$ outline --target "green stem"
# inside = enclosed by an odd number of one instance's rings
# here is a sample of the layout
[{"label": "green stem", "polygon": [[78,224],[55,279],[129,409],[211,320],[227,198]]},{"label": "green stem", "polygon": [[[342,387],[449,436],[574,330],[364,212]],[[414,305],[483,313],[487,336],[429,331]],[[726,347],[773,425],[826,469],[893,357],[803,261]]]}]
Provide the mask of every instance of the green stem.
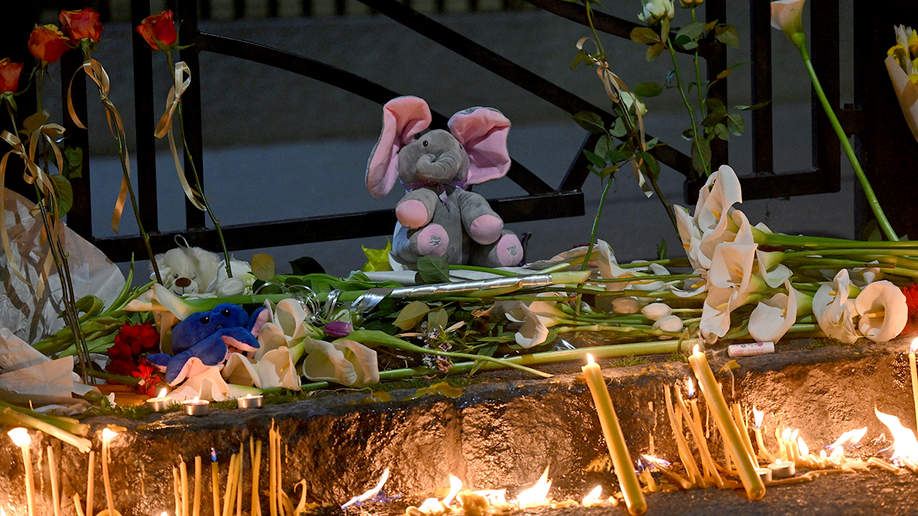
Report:
[{"label": "green stem", "polygon": [[[182,103],[179,101],[177,108],[182,145],[197,188],[207,212],[215,226],[224,259],[224,263],[228,278],[233,278],[230,258],[222,231],[221,225],[210,206],[206,196],[201,182],[200,175],[197,170],[187,142],[184,128]],[[166,53],[170,78],[174,73],[174,67],[171,52],[167,50]]]},{"label": "green stem", "polygon": [[695,115],[694,109],[689,102],[682,83],[676,56],[676,51],[669,38],[667,33],[664,37],[664,43],[671,56],[674,74],[677,82],[677,88],[683,101],[683,103],[689,115],[693,133],[693,144],[697,150],[699,158],[702,164],[705,176],[711,176],[710,163],[703,158],[701,141],[701,137]]},{"label": "green stem", "polygon": [[871,186],[837,117],[822,88],[806,49],[805,35],[800,31],[792,40],[802,57],[815,91],[826,114],[842,145],[846,155],[852,166],[867,199],[870,207],[881,229],[888,240],[893,242],[898,241],[898,237],[887,219]]},{"label": "green stem", "polygon": [[587,270],[588,262],[596,242],[596,236],[601,215],[607,195],[612,183],[611,178],[606,178],[606,182],[601,195],[591,231],[590,239],[586,254],[581,267],[581,271]]}]

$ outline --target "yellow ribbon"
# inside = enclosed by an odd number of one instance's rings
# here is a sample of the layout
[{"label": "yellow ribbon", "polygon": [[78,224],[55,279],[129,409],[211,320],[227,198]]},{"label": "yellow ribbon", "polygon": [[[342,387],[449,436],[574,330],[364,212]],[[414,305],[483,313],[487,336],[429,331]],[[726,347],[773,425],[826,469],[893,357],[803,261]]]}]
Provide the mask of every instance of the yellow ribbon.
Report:
[{"label": "yellow ribbon", "polygon": [[[46,139],[55,155],[58,169],[63,171],[63,156],[56,142],[66,130],[58,124],[42,124],[30,133],[28,149],[18,136],[7,131],[0,134],[0,138],[12,147],[0,160],[0,184],[4,184],[7,164],[10,155],[18,155],[25,163],[23,179],[27,184],[35,184],[42,196],[51,200],[49,205],[52,209],[47,211],[50,234],[44,236],[50,246],[60,241],[61,226],[59,218],[57,193],[52,180],[36,162],[36,154],[40,139]],[[12,271],[23,283],[30,284],[15,264],[5,218],[5,194],[0,197],[0,240]],[[41,276],[36,286],[37,297],[43,296],[44,284],[50,274],[53,254],[47,253],[40,264]],[[43,198],[38,202],[44,202]]]},{"label": "yellow ribbon", "polygon": [[[110,131],[119,143],[119,153],[124,173],[122,179],[118,197],[113,211],[112,222],[112,228],[117,234],[128,191],[130,178],[130,161],[126,144],[126,136],[122,120],[118,111],[108,97],[110,90],[110,80],[107,73],[99,62],[91,58],[83,62],[81,69],[95,83],[99,92],[100,99],[106,112],[107,121]],[[78,117],[73,106],[71,91],[73,81],[79,69],[69,83],[67,95],[67,104],[69,113],[76,126],[82,129],[88,129]]]},{"label": "yellow ribbon", "polygon": [[170,148],[180,183],[187,198],[198,210],[205,211],[205,207],[202,201],[201,193],[195,190],[188,184],[175,143],[173,129],[172,118],[181,101],[181,96],[191,83],[190,69],[185,62],[181,61],[174,64],[173,84],[168,94],[166,109],[157,126],[154,137],[161,138],[167,135]]}]

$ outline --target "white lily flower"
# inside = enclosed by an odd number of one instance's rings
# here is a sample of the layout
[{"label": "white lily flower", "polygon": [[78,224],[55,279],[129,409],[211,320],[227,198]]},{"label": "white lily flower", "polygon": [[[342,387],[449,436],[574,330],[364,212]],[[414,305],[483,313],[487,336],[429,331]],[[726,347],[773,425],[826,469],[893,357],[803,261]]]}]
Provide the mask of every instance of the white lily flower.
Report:
[{"label": "white lily flower", "polygon": [[[611,248],[607,242],[598,239],[595,244],[595,248],[598,254],[598,259],[597,266],[601,279],[615,279],[635,276],[635,272],[620,267]],[[605,283],[605,289],[608,291],[623,291],[630,283],[628,282]]]},{"label": "white lily flower", "polygon": [[641,311],[644,316],[650,320],[657,321],[664,317],[671,315],[672,311],[671,307],[664,303],[657,302],[646,305]]},{"label": "white lily flower", "polygon": [[758,274],[770,288],[776,288],[792,276],[792,270],[780,263],[783,258],[783,252],[767,252],[757,249],[756,252],[756,258],[758,265]]},{"label": "white lily flower", "polygon": [[738,178],[732,168],[724,165],[710,176],[700,191],[694,214],[690,221],[684,208],[676,206],[677,227],[684,247],[693,266],[696,270],[709,268],[713,253],[719,243],[737,240],[737,234],[744,227],[750,241],[752,236],[748,221],[742,213],[733,209],[733,205],[742,202],[741,190]]},{"label": "white lily flower", "polygon": [[257,337],[260,347],[254,354],[255,360],[260,360],[267,352],[285,346],[291,349],[303,341],[305,337],[311,335],[306,322],[310,317],[296,299],[286,298],[273,305],[269,300],[265,302],[265,306],[270,316],[268,321],[262,325]]},{"label": "white lily flower", "polygon": [[760,301],[750,315],[748,329],[751,336],[759,342],[778,342],[795,322],[797,314],[797,296],[795,291],[788,280],[784,280],[784,285],[788,293],[778,293],[769,299]]},{"label": "white lily flower", "polygon": [[348,386],[360,386],[378,383],[379,379],[377,356],[375,351],[355,341],[345,339],[331,343],[306,337],[305,343],[308,353],[301,366],[303,374],[312,381],[329,381]]},{"label": "white lily flower", "polygon": [[169,395],[172,399],[178,402],[192,399],[196,397],[202,400],[215,401],[222,401],[228,397],[229,387],[221,375],[220,370],[220,366],[207,367],[194,375],[190,375],[185,381],[171,391]]},{"label": "white lily flower", "polygon": [[[508,311],[505,306],[505,315],[508,320],[523,324],[514,336],[517,344],[526,349],[542,344],[548,337],[548,328],[558,324],[560,319],[565,314],[555,307],[557,301],[547,300],[543,301],[533,301],[527,305],[520,302]],[[562,293],[543,293],[538,297],[563,297]]]},{"label": "white lily flower", "polygon": [[771,23],[772,27],[783,31],[788,38],[796,45],[795,36],[798,34],[803,34],[802,12],[805,0],[779,0],[771,2]]},{"label": "white lily flower", "polygon": [[871,283],[864,288],[854,301],[857,312],[860,316],[858,325],[859,329],[864,336],[876,342],[885,342],[898,336],[905,327],[908,320],[908,308],[905,296],[899,287],[886,280]]},{"label": "white lily flower", "polygon": [[734,290],[731,288],[724,288],[709,285],[703,306],[701,320],[699,324],[699,329],[707,342],[716,342],[716,338],[723,337],[730,330],[730,314],[735,307],[733,303],[733,298]]},{"label": "white lily flower", "polygon": [[673,19],[675,14],[675,9],[672,0],[644,0],[642,13],[638,15],[639,19],[646,22],[648,25],[652,25],[665,18]]},{"label": "white lily flower", "polygon": [[252,386],[262,389],[281,387],[296,390],[300,390],[300,381],[295,369],[295,365],[304,352],[304,345],[300,343],[292,349],[282,346],[264,353],[259,361],[252,360],[240,353],[232,353],[226,363],[221,374],[228,383],[245,386]]},{"label": "white lily flower", "polygon": [[854,343],[860,336],[856,330],[853,318],[857,313],[854,301],[848,297],[851,290],[857,291],[856,287],[851,286],[848,271],[842,268],[836,275],[832,282],[827,282],[820,287],[814,296],[812,306],[813,312],[822,331],[828,336],[847,344]]}]

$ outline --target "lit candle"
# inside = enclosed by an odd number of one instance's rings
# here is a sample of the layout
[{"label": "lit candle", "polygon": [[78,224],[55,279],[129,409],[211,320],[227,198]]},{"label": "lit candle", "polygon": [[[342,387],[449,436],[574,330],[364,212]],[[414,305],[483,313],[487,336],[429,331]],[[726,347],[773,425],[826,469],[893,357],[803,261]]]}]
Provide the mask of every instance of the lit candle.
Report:
[{"label": "lit candle", "polygon": [[27,497],[28,516],[34,516],[34,498],[33,475],[33,469],[30,456],[30,449],[31,439],[27,430],[21,427],[17,427],[7,432],[16,447],[20,447],[24,463],[25,471],[25,486]]},{"label": "lit candle", "polygon": [[47,453],[52,494],[52,499],[54,511],[54,516],[60,516],[61,509],[60,505],[59,490],[58,488],[59,484],[58,471],[52,446],[48,446]]},{"label": "lit candle", "polygon": [[758,449],[758,454],[760,458],[767,461],[774,462],[775,458],[765,447],[761,428],[765,412],[759,411],[753,406],[754,424],[754,431],[756,438],[756,442]]},{"label": "lit candle", "polygon": [[193,503],[192,516],[200,516],[201,492],[201,476],[202,460],[200,456],[195,456],[194,488],[194,499]]},{"label": "lit candle", "polygon": [[631,460],[619,423],[600,368],[593,360],[591,355],[587,354],[588,364],[582,367],[583,372],[594,402],[603,432],[624,497],[630,515],[640,515],[646,511],[647,505]]},{"label": "lit candle", "polygon": [[916,414],[916,432],[918,432],[918,371],[916,371],[916,351],[918,351],[918,337],[916,337],[910,346],[909,357],[909,361],[913,394],[913,398]]},{"label": "lit candle", "polygon": [[752,500],[761,499],[765,493],[765,486],[756,471],[756,466],[746,452],[742,439],[712,372],[704,354],[700,352],[696,344],[693,354],[689,358],[689,362],[699,383],[700,388],[705,397],[706,403],[724,440],[725,446],[737,463],[736,467],[748,497]]},{"label": "lit candle", "polygon": [[87,474],[87,486],[86,515],[93,516],[94,476],[94,466],[95,458],[94,450],[90,450],[88,459]]},{"label": "lit candle", "polygon": [[213,514],[215,516],[221,514],[220,510],[219,491],[219,466],[217,462],[217,457],[214,447],[211,450],[211,457],[212,461],[211,465],[212,481],[212,492]]},{"label": "lit candle", "polygon": [[105,428],[102,432],[102,465],[103,479],[106,497],[108,513],[110,515],[115,515],[112,496],[111,486],[108,468],[110,447],[110,442],[118,434],[109,428]]},{"label": "lit candle", "polygon": [[145,403],[152,411],[159,412],[166,410],[174,404],[173,398],[166,396],[167,392],[167,388],[163,388],[157,397],[148,399]]},{"label": "lit candle", "polygon": [[766,467],[765,468],[758,467],[756,470],[763,483],[772,481],[772,470]]},{"label": "lit candle", "polygon": [[775,462],[767,466],[772,472],[773,478],[777,479],[790,477],[795,474],[795,466],[793,462],[783,461],[777,458]]},{"label": "lit candle", "polygon": [[248,394],[244,397],[237,398],[237,404],[238,408],[242,409],[251,408],[261,408],[263,404],[263,395],[256,395]]},{"label": "lit candle", "polygon": [[195,416],[203,416],[208,414],[209,410],[209,401],[205,400],[200,400],[197,396],[194,399],[185,401],[183,402],[185,414]]}]

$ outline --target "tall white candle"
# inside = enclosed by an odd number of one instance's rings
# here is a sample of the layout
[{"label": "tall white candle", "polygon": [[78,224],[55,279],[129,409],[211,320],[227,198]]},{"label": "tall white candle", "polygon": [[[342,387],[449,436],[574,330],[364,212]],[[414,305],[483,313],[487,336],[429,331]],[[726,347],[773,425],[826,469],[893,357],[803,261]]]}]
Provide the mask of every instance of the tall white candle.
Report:
[{"label": "tall white candle", "polygon": [[30,449],[31,439],[27,430],[21,427],[17,427],[7,432],[9,436],[13,441],[13,443],[21,449],[25,470],[25,486],[27,497],[28,516],[34,516],[34,500],[33,469],[30,454]]}]

